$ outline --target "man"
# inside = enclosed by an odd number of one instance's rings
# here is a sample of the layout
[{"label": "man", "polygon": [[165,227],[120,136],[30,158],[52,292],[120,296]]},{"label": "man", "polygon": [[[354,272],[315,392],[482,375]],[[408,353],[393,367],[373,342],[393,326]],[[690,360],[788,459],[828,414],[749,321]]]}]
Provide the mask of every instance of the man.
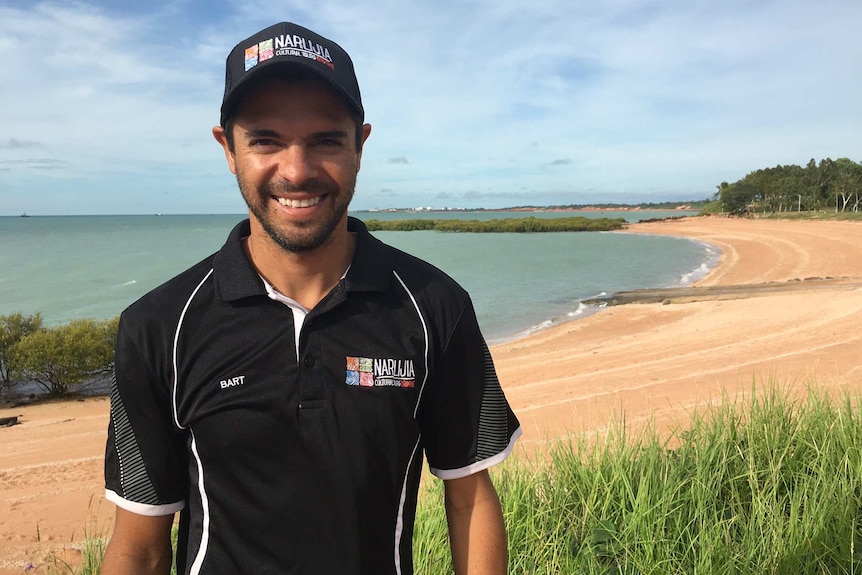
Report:
[{"label": "man", "polygon": [[351,59],[338,45],[300,26],[281,22],[238,44],[229,55],[220,125],[213,130],[250,210],[250,219],[238,224],[220,251],[156,289],[124,311],[119,328],[106,460],[107,498],[118,505],[114,534],[104,557],[103,574],[168,573],[171,561],[170,531],[175,513],[180,512],[177,558],[178,574],[412,574],[412,533],[423,451],[433,474],[443,479],[453,561],[457,574],[506,572],[506,536],[499,501],[486,469],[508,456],[521,430],[504,397],[467,293],[442,272],[373,238],[361,222],[347,216],[365,141],[370,136]]}]

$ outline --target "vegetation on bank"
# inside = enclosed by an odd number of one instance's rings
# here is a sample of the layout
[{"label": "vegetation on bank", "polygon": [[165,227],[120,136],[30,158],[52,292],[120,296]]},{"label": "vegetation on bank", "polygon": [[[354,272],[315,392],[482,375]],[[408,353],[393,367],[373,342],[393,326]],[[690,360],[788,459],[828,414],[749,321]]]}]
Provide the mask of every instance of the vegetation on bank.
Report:
[{"label": "vegetation on bank", "polygon": [[759,213],[815,212],[825,210],[835,213],[860,213],[862,209],[862,165],[847,158],[831,159],[827,158],[817,162],[812,158],[805,167],[794,165],[779,165],[775,167],[756,170],[734,183],[721,182],[711,204],[703,210],[707,213],[721,212],[736,215]]},{"label": "vegetation on bank", "polygon": [[111,373],[113,369],[114,352],[118,323],[118,318],[100,321],[90,320],[75,320],[63,325],[52,327],[43,326],[40,314],[28,315],[16,314],[0,315],[0,386],[8,397],[18,383],[24,381],[36,383],[43,391],[52,396],[64,396],[81,390],[86,384],[94,379]]},{"label": "vegetation on bank", "polygon": [[590,218],[578,216],[579,217],[545,218],[528,217],[522,218],[505,218],[488,220],[444,219],[415,219],[386,221],[374,219],[364,221],[370,231],[430,231],[484,233],[523,233],[601,231],[609,231],[622,229],[627,221],[623,218]]},{"label": "vegetation on bank", "polygon": [[822,211],[784,212],[778,212],[758,214],[758,218],[765,219],[800,220],[821,220],[844,221],[862,221],[862,210],[855,212],[837,212],[820,210]]},{"label": "vegetation on bank", "polygon": [[[492,471],[501,499],[509,532],[510,572],[535,574],[728,575],[855,573],[862,569],[862,424],[856,396],[833,400],[821,392],[811,392],[805,401],[791,399],[788,393],[774,388],[748,399],[728,400],[693,413],[689,426],[666,437],[649,428],[633,434],[622,421],[610,426],[607,436],[597,438],[579,437],[552,445],[548,458],[539,462],[510,460]],[[421,495],[417,514],[414,553],[416,574],[452,574],[443,507],[441,482],[433,480]],[[54,573],[97,574],[100,555],[85,557],[88,569],[59,569]],[[91,553],[100,553],[101,545],[90,544]]]},{"label": "vegetation on bank", "polygon": [[13,377],[15,370],[13,355],[13,348],[19,341],[42,328],[42,319],[40,313],[26,316],[20,313],[0,316],[0,388],[7,389],[15,383]]}]

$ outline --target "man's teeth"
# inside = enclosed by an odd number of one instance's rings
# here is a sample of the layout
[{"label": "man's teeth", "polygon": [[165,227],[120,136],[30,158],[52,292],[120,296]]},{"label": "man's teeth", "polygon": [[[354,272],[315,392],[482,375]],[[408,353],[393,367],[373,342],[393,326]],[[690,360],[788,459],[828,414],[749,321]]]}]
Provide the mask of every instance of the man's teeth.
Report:
[{"label": "man's teeth", "polygon": [[282,205],[293,208],[304,208],[316,205],[322,200],[322,196],[316,196],[316,197],[298,200],[294,200],[286,198],[277,198],[278,202]]}]

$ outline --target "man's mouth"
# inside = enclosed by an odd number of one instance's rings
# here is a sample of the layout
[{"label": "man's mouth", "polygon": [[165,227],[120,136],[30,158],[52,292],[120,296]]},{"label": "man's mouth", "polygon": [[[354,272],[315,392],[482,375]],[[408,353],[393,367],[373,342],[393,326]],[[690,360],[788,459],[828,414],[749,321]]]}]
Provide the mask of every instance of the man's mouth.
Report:
[{"label": "man's mouth", "polygon": [[280,197],[276,198],[281,205],[292,208],[307,208],[316,205],[322,201],[323,195],[310,198],[298,199],[292,199]]}]

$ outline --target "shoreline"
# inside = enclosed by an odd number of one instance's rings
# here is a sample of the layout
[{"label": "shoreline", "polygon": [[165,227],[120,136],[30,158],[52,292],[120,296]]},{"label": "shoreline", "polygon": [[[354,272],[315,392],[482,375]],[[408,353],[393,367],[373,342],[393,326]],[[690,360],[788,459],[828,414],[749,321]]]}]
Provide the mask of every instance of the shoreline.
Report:
[{"label": "shoreline", "polygon": [[492,346],[499,376],[524,425],[526,443],[541,443],[573,433],[602,431],[611,419],[623,416],[632,428],[649,422],[664,430],[686,424],[688,410],[722,399],[723,394],[747,393],[768,380],[793,387],[793,394],[803,394],[802,384],[810,383],[833,390],[859,388],[862,366],[857,358],[862,336],[857,334],[856,319],[862,311],[862,222],[762,220],[737,220],[721,218],[690,218],[679,220],[633,224],[630,231],[697,239],[720,248],[719,264],[690,288],[640,291],[626,294],[626,305],[612,306],[579,321],[564,323],[523,339]]},{"label": "shoreline", "polygon": [[[703,246],[706,251],[706,259],[697,267],[681,275],[676,284],[611,292],[602,291],[594,295],[577,299],[577,307],[511,333],[505,335],[486,338],[488,345],[492,347],[502,345],[524,339],[571,322],[576,322],[596,314],[602,313],[618,294],[642,294],[644,299],[649,298],[651,293],[660,291],[671,291],[695,286],[710,274],[719,264],[722,252],[720,247],[697,238],[681,236],[669,236],[679,240],[692,242]],[[628,227],[624,230],[599,233],[637,235],[658,235],[645,232],[630,231]],[[641,222],[626,224],[629,226],[670,221],[677,218],[666,219],[649,222]]]},{"label": "shoreline", "polygon": [[[571,433],[599,434],[624,414],[628,430],[650,422],[662,430],[683,426],[692,410],[753,389],[772,379],[801,397],[809,384],[830,392],[862,389],[862,335],[857,327],[862,308],[862,222],[762,220],[734,220],[719,218],[684,218],[679,220],[631,224],[627,231],[691,238],[716,246],[722,251],[716,266],[688,290],[712,289],[715,294],[729,286],[742,286],[751,297],[718,297],[688,301],[683,298],[606,307],[599,313],[563,323],[519,339],[490,346],[500,380],[524,431],[517,450],[530,452]],[[88,535],[110,532],[114,508],[103,499],[102,464],[108,417],[108,398],[99,397],[0,408],[0,417],[19,416],[20,425],[0,429],[4,449],[0,453],[0,575],[20,574],[28,561],[41,559],[49,551],[61,550],[66,561],[74,561],[77,545]],[[771,291],[763,286],[791,283],[795,289]]]}]

